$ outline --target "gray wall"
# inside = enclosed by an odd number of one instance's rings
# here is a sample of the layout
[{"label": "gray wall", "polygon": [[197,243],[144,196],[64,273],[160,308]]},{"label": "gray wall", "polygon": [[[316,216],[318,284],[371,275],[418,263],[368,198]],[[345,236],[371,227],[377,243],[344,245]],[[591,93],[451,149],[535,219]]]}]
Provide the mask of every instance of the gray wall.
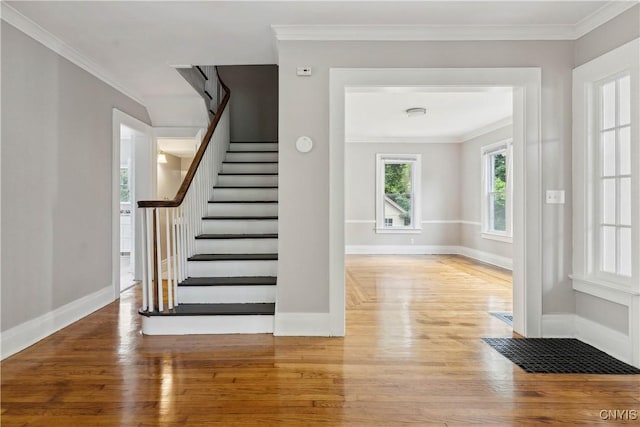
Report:
[{"label": "gray wall", "polygon": [[346,245],[460,245],[459,224],[422,224],[423,229],[420,234],[379,234],[375,232],[375,223],[349,223],[349,220],[366,220],[375,221],[376,153],[397,153],[422,154],[421,187],[421,221],[456,221],[460,219],[460,178],[462,171],[460,164],[460,152],[461,144],[376,143],[346,143],[345,157]]},{"label": "gray wall", "polygon": [[599,56],[636,38],[640,37],[640,5],[636,5],[628,10],[575,41],[574,64],[576,67],[585,63]]},{"label": "gray wall", "polygon": [[111,250],[112,108],[117,108],[145,122],[150,122],[147,109],[2,21],[1,31],[2,41],[2,161],[1,165],[2,217],[2,290],[2,327],[3,331],[111,285]]},{"label": "gray wall", "polygon": [[230,115],[231,141],[246,142],[278,141],[278,67],[274,65],[243,65],[241,66],[222,66],[218,67],[222,79],[231,91],[230,106]]},{"label": "gray wall", "polygon": [[[573,63],[573,41],[441,42],[321,42],[280,41],[279,45],[280,85],[280,122],[279,257],[278,310],[282,312],[328,312],[329,306],[329,142],[329,68],[337,67],[542,67],[542,189],[571,189],[571,82]],[[543,309],[545,313],[574,312],[574,296],[568,276],[571,266],[571,200],[561,206],[544,205],[542,209],[543,249]],[[313,150],[305,156],[295,151],[294,142],[299,135],[309,135],[315,142]],[[296,66],[313,66],[314,76],[302,78],[295,75]]]},{"label": "gray wall", "polygon": [[481,237],[481,225],[467,223],[481,223],[482,215],[481,200],[484,194],[481,187],[482,177],[482,168],[481,147],[511,138],[513,134],[512,126],[507,126],[464,142],[461,149],[461,166],[462,174],[460,195],[461,201],[461,219],[466,222],[460,225],[461,240],[460,245],[474,249],[502,256],[508,258],[512,258],[512,244],[488,239]]}]

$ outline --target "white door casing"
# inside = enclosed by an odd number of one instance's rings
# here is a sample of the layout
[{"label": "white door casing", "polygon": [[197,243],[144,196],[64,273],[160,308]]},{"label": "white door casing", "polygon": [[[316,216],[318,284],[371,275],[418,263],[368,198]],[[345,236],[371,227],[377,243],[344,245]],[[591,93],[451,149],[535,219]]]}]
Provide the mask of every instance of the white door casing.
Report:
[{"label": "white door casing", "polygon": [[377,69],[331,68],[330,73],[330,208],[330,335],[341,336],[345,334],[345,225],[345,90],[350,87],[389,86],[509,87],[513,87],[513,168],[514,172],[513,229],[514,331],[529,338],[542,336],[541,320],[542,316],[542,223],[541,147],[540,134],[541,69],[536,68]]},{"label": "white door casing", "polygon": [[[156,149],[152,127],[141,121],[115,108],[113,112],[112,141],[112,251],[112,284],[114,288],[114,299],[118,299],[120,292],[120,234],[120,201],[119,187],[120,171],[120,156],[121,126],[123,125],[135,131],[132,150],[133,176],[134,193],[137,200],[148,199],[153,199],[156,193]],[[140,247],[141,221],[137,221],[137,207],[134,199],[132,203],[132,221],[134,225],[134,239],[132,243],[135,259],[135,278],[139,279],[142,275],[140,270],[142,263]]]}]

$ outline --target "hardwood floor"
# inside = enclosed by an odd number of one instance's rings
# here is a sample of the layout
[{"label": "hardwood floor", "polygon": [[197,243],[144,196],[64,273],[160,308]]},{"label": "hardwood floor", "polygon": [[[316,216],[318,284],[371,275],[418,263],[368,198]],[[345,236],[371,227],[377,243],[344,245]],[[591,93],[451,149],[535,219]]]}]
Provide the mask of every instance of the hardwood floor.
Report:
[{"label": "hardwood floor", "polygon": [[343,338],[277,337],[262,335],[191,336],[153,337],[141,335],[136,289],[125,292],[120,300],[2,362],[1,426],[143,426],[360,425],[364,426],[423,425],[569,425],[606,423],[600,417],[600,410],[640,410],[640,376],[526,374],[479,339],[484,336],[502,337],[511,335],[510,327],[486,312],[511,310],[510,274],[457,256],[352,256],[347,258],[347,336]]}]

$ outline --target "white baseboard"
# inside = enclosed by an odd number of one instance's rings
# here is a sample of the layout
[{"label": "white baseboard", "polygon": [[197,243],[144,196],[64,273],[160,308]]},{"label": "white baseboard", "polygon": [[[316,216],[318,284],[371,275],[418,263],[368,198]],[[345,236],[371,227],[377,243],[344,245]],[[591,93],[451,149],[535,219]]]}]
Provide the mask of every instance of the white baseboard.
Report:
[{"label": "white baseboard", "polygon": [[590,320],[574,314],[547,314],[542,316],[542,329],[544,338],[576,338],[626,363],[632,364],[632,341],[629,336]]},{"label": "white baseboard", "polygon": [[513,270],[513,259],[491,253],[478,250],[462,246],[457,246],[458,250],[457,254],[470,258],[475,259],[482,262],[500,267],[509,270]]},{"label": "white baseboard", "polygon": [[457,246],[417,245],[350,245],[345,248],[345,254],[360,254],[383,255],[388,254],[392,255],[397,254],[401,254],[405,255],[410,254],[418,255],[425,254],[453,254],[457,253]]},{"label": "white baseboard", "polygon": [[350,245],[345,248],[345,254],[362,254],[379,255],[388,254],[392,255],[397,254],[401,254],[405,255],[410,254],[418,255],[431,254],[449,254],[462,255],[479,261],[497,266],[511,271],[513,263],[511,258],[505,257],[482,251],[462,246],[431,245]]},{"label": "white baseboard", "polygon": [[576,333],[575,337],[627,363],[632,364],[632,342],[631,337],[620,332],[607,327],[600,324],[576,315],[575,319]]},{"label": "white baseboard", "polygon": [[46,337],[75,322],[114,301],[114,296],[113,287],[110,285],[96,292],[78,299],[47,313],[16,326],[2,333],[0,338],[1,354],[1,358],[4,359],[32,345]]},{"label": "white baseboard", "polygon": [[274,335],[279,336],[331,336],[331,321],[329,313],[276,313],[275,318],[275,328]]}]

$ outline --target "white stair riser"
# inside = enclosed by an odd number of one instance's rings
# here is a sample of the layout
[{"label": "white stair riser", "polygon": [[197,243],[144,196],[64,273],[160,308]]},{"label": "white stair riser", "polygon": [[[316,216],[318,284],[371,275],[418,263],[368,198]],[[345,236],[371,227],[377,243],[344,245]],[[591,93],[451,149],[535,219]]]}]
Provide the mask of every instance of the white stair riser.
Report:
[{"label": "white stair riser", "polygon": [[201,334],[221,334],[244,333],[273,333],[274,329],[274,315],[220,315],[218,316],[152,316],[150,317],[142,316],[142,333],[148,335],[178,335]]},{"label": "white stair riser", "polygon": [[250,261],[242,260],[236,261],[187,261],[187,275],[191,277],[237,277],[248,276],[252,277],[259,276],[277,276],[277,260],[252,260]]},{"label": "white stair riser", "polygon": [[277,201],[278,197],[278,188],[273,188],[213,188],[213,201]]},{"label": "white stair riser", "polygon": [[247,204],[239,203],[212,203],[208,205],[207,215],[212,216],[278,216],[278,205],[275,203],[264,204],[256,203],[245,203]]},{"label": "white stair riser", "polygon": [[204,220],[202,223],[202,234],[247,234],[270,233],[277,233],[278,229],[277,219],[272,220]]},{"label": "white stair riser", "polygon": [[227,186],[278,186],[278,176],[274,175],[220,175],[218,178],[218,185]]},{"label": "white stair riser", "polygon": [[278,143],[231,143],[229,150],[232,151],[278,151]]},{"label": "white stair riser", "polygon": [[196,253],[219,254],[245,254],[276,253],[278,250],[278,245],[277,238],[264,238],[260,239],[196,239]]},{"label": "white stair riser", "polygon": [[275,303],[276,291],[276,286],[253,286],[235,285],[233,286],[180,286],[178,289],[178,302],[184,304],[193,303]]},{"label": "white stair riser", "polygon": [[278,173],[278,163],[223,163],[222,170],[223,173]]},{"label": "white stair riser", "polygon": [[278,162],[278,153],[264,152],[236,152],[232,153],[228,152],[225,158],[226,161],[237,162]]}]

